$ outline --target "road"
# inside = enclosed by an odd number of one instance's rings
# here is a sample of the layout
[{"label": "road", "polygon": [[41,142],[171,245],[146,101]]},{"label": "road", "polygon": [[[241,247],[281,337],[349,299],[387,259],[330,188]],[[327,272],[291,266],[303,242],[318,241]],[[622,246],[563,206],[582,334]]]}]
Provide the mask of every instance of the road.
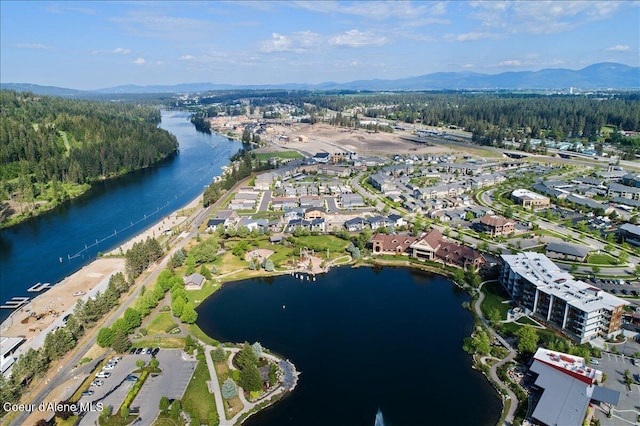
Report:
[{"label": "road", "polygon": [[[75,369],[89,349],[93,346],[100,328],[111,326],[125,311],[132,304],[143,288],[152,288],[158,276],[165,268],[171,256],[175,251],[184,247],[189,241],[197,235],[198,229],[209,215],[211,210],[217,207],[220,201],[225,197],[221,197],[217,202],[206,208],[200,207],[191,215],[187,221],[191,228],[187,236],[179,240],[175,245],[163,258],[160,262],[153,265],[149,268],[150,273],[140,281],[136,283],[130,294],[124,299],[116,310],[106,315],[106,319],[99,323],[82,338],[75,350],[69,358],[58,363],[62,363],[40,391],[27,402],[38,405],[55,389],[71,378],[76,374]],[[9,425],[14,426],[21,426],[25,424],[27,419],[31,413],[27,412],[20,412]],[[230,191],[235,190],[249,181],[250,177],[237,183]],[[53,364],[48,376],[55,367]]]}]

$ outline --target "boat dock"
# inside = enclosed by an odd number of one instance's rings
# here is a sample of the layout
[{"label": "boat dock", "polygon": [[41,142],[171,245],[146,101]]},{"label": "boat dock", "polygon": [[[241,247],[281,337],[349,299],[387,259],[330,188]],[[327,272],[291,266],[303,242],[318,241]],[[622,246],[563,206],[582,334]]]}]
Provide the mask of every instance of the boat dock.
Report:
[{"label": "boat dock", "polygon": [[52,287],[50,283],[37,283],[28,289],[27,292],[39,292],[43,291],[48,290]]},{"label": "boat dock", "polygon": [[29,297],[14,297],[7,302],[6,301],[4,305],[0,305],[1,310],[2,309],[16,309],[28,303],[30,299]]}]

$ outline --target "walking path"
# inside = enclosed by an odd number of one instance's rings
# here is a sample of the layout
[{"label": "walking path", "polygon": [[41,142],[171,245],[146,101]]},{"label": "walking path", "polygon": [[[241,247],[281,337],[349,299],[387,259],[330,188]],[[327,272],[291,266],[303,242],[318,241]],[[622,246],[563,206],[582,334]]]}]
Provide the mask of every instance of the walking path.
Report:
[{"label": "walking path", "polygon": [[508,397],[511,401],[507,414],[504,421],[504,425],[513,425],[516,410],[519,402],[514,392],[498,377],[497,370],[500,366],[512,361],[515,357],[517,353],[502,337],[495,332],[483,315],[480,307],[485,296],[481,290],[483,285],[489,281],[484,281],[478,288],[479,297],[478,298],[474,305],[475,312],[489,331],[490,335],[498,340],[505,348],[509,350],[509,354],[505,358],[491,366],[490,371],[490,377],[502,388],[506,389]]},{"label": "walking path", "polygon": [[[267,401],[271,401],[276,396],[293,389],[295,385],[290,389],[285,388],[282,384],[276,389],[256,402],[249,402],[246,398],[242,388],[238,385],[238,396],[243,405],[243,409],[230,419],[226,419],[226,415],[224,401],[222,397],[220,385],[211,355],[211,351],[215,349],[213,346],[199,342],[203,345],[205,352],[205,356],[211,379],[209,383],[209,389],[214,395],[220,426],[232,426],[238,423],[243,416],[248,417],[247,413],[249,413],[257,406]],[[265,352],[261,356],[278,363],[281,359]],[[224,348],[226,352],[235,354],[241,350],[237,348]],[[233,356],[229,356],[227,360],[229,369],[234,369],[232,362]]]}]

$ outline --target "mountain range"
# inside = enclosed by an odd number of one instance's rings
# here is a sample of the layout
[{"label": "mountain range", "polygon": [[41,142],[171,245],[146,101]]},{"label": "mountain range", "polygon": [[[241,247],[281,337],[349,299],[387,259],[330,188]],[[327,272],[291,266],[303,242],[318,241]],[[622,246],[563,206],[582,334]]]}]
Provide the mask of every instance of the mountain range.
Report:
[{"label": "mountain range", "polygon": [[173,85],[152,85],[148,86],[126,85],[87,91],[20,83],[0,83],[0,88],[19,91],[30,91],[38,94],[74,97],[81,97],[91,94],[126,94],[161,93],[195,93],[216,90],[261,90],[274,89],[297,90],[349,90],[372,91],[408,91],[441,90],[566,90],[573,87],[582,90],[607,89],[640,89],[640,68],[617,63],[606,62],[591,65],[579,70],[574,70],[558,68],[535,71],[506,72],[498,74],[487,74],[468,72],[441,72],[400,79],[386,79],[359,80],[344,83],[328,82],[316,84],[295,83],[268,85],[238,85],[207,83],[188,83]]}]

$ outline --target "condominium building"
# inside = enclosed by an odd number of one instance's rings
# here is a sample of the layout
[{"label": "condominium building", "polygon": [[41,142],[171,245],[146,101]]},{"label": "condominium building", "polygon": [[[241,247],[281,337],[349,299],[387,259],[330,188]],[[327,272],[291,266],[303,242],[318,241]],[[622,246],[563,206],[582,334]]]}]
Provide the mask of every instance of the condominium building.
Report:
[{"label": "condominium building", "polygon": [[620,331],[623,307],[630,303],[598,288],[574,279],[572,275],[560,269],[543,254],[532,252],[524,252],[513,255],[501,255],[503,262],[500,275],[500,281],[517,304],[552,326],[558,328],[574,340],[583,343],[599,336],[610,336]]}]

